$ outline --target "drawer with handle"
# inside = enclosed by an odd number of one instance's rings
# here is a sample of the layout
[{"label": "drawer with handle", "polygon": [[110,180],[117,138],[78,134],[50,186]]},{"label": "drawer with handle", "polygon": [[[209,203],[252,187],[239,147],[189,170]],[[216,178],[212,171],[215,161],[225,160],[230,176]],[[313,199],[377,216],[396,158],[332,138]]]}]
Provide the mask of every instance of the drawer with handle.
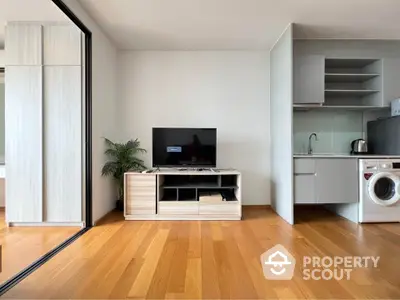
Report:
[{"label": "drawer with handle", "polygon": [[314,174],[316,171],[316,161],[315,159],[305,158],[298,158],[294,159],[294,174]]}]

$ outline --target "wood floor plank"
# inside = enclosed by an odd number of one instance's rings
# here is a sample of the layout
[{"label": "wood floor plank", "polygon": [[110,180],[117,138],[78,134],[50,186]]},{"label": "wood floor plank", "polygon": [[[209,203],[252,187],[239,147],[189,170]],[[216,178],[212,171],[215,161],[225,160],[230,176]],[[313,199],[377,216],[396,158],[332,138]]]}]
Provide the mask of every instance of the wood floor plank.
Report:
[{"label": "wood floor plank", "polygon": [[202,288],[201,290],[202,282],[202,278],[201,259],[199,258],[189,258],[188,261],[186,273],[185,284],[185,291],[184,295],[185,299],[202,299]]},{"label": "wood floor plank", "polygon": [[174,268],[173,262],[173,258],[175,257],[178,241],[179,228],[176,226],[170,226],[171,228],[169,234],[159,261],[154,275],[148,291],[146,297],[146,298],[151,299],[164,299],[166,296],[169,281]]},{"label": "wood floor plank", "polygon": [[4,209],[0,209],[0,244],[2,247],[2,263],[1,261],[2,269],[0,272],[0,283],[1,283],[12,277],[45,254],[56,247],[67,239],[71,237],[81,229],[80,227],[7,227],[5,221],[5,213]]},{"label": "wood floor plank", "polygon": [[250,276],[246,267],[246,265],[248,262],[247,258],[242,256],[241,252],[239,250],[237,241],[234,234],[238,229],[238,225],[234,225],[224,231],[224,239],[227,251],[227,258],[232,270],[230,278],[231,290],[231,298],[238,299],[253,299],[257,298],[257,294]]},{"label": "wood floor plank", "polygon": [[165,244],[169,234],[169,230],[164,229],[160,229],[156,234],[153,240],[145,254],[145,261],[142,266],[139,272],[133,285],[128,294],[128,298],[145,298],[148,291],[154,274],[162,253]]},{"label": "wood floor plank", "polygon": [[[296,211],[297,224],[292,227],[268,208],[244,209],[243,221],[124,221],[122,216],[116,212],[104,220],[101,225],[92,229],[30,276],[6,293],[2,298],[69,299],[119,299],[134,298],[157,299],[357,299],[400,299],[399,249],[400,224],[354,224],[323,210]],[[303,280],[303,256],[354,256],[381,256],[378,268],[363,268],[355,269],[350,280]],[[287,281],[268,280],[264,278],[259,255],[277,244],[283,244],[297,261],[293,280]],[[18,242],[20,237],[12,237]]]},{"label": "wood floor plank", "polygon": [[173,274],[169,278],[167,290],[167,294],[184,294],[185,288],[185,279],[186,275],[187,261],[189,245],[189,226],[190,222],[184,221],[182,222],[173,222],[173,226],[179,229],[178,234],[178,238],[174,256],[172,260],[172,266]]},{"label": "wood floor plank", "polygon": [[214,253],[214,246],[211,229],[211,224],[205,221],[202,225],[202,231],[201,244],[202,248],[201,252],[202,274],[202,294],[205,299],[217,299],[221,298],[218,284],[218,277],[216,261]]}]

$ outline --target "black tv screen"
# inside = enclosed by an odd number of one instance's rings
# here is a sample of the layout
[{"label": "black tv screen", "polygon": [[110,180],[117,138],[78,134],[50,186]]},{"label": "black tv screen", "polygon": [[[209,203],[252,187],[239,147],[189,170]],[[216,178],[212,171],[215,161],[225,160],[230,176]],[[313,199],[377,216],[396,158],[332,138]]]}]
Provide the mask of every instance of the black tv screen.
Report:
[{"label": "black tv screen", "polygon": [[152,158],[153,167],[173,167],[182,166],[205,167],[216,167],[216,144],[217,140],[216,133],[216,129],[202,128],[153,128],[153,160]]}]

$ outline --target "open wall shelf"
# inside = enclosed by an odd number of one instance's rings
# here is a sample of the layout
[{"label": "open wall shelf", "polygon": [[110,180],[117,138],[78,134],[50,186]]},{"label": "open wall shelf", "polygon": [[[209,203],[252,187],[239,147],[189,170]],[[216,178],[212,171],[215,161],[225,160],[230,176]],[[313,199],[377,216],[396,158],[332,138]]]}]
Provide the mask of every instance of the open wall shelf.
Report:
[{"label": "open wall shelf", "polygon": [[379,62],[379,59],[359,58],[325,58],[325,67],[326,71],[333,73],[368,73],[371,69],[374,63]]},{"label": "open wall shelf", "polygon": [[350,110],[367,111],[386,110],[390,110],[390,106],[370,106],[348,105],[324,105],[302,104],[294,104],[293,106],[293,110],[296,111],[320,110]]},{"label": "open wall shelf", "polygon": [[[224,195],[235,194],[235,191],[239,188],[238,183],[238,175],[204,175],[200,176],[182,175],[162,175],[162,184],[160,184],[160,194],[162,194],[160,201],[199,201],[199,196],[202,192],[217,193]],[[228,199],[233,201],[238,199]]]},{"label": "open wall shelf", "polygon": [[370,90],[364,89],[366,90],[361,89],[357,90],[347,89],[325,89],[325,96],[329,97],[332,96],[337,96],[335,97],[341,96],[360,97],[372,94],[377,93],[380,91],[378,90]]},{"label": "open wall shelf", "polygon": [[376,73],[372,74],[352,73],[325,73],[325,82],[328,83],[357,83],[364,82],[373,78],[380,76],[380,75]]},{"label": "open wall shelf", "polygon": [[353,106],[370,107],[382,105],[382,62],[378,59],[365,59],[343,58],[325,58],[324,97],[324,105],[341,107],[342,106]]}]

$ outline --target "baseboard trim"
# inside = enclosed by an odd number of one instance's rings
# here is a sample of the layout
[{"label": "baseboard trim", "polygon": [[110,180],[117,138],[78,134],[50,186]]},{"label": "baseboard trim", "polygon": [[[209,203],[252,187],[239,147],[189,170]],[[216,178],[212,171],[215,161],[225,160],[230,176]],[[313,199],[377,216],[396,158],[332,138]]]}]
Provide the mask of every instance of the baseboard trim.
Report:
[{"label": "baseboard trim", "polygon": [[269,208],[267,209],[271,208],[271,205],[270,204],[266,205],[268,204],[264,205],[243,205],[243,209],[244,208],[250,209],[248,208],[257,209],[264,209]]},{"label": "baseboard trim", "polygon": [[241,216],[237,215],[216,215],[212,216],[208,215],[209,216],[193,215],[128,215],[124,217],[126,221],[144,220],[163,221],[241,221]]},{"label": "baseboard trim", "polygon": [[34,222],[7,222],[8,226],[11,227],[78,227],[82,228],[85,227],[85,223],[83,222]]}]

